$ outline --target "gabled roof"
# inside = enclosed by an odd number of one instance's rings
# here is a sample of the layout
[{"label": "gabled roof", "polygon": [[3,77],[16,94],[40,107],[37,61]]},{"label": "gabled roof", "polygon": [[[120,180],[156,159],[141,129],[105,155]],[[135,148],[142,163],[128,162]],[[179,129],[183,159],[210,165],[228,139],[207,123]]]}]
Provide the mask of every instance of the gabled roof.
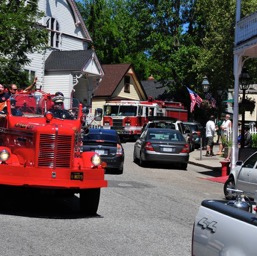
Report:
[{"label": "gabled roof", "polygon": [[155,80],[144,80],[146,81],[141,81],[141,83],[148,97],[151,97],[155,99],[161,99],[163,95],[167,93],[167,88],[160,83]]},{"label": "gabled roof", "polygon": [[82,71],[82,70],[85,65],[90,59],[92,57],[93,51],[94,50],[77,50],[73,51],[53,51],[49,56],[46,61],[45,66],[45,70],[48,71]]},{"label": "gabled roof", "polygon": [[67,0],[68,4],[70,5],[72,10],[74,14],[75,21],[74,21],[77,26],[81,26],[83,30],[83,31],[85,34],[86,40],[92,42],[92,40],[88,31],[86,27],[83,19],[79,11],[75,1],[73,0]]},{"label": "gabled roof", "polygon": [[102,65],[103,71],[104,69],[104,74],[105,74],[97,89],[94,94],[94,97],[110,97],[120,83],[123,78],[127,73],[132,66],[131,64],[110,64],[108,65]]}]

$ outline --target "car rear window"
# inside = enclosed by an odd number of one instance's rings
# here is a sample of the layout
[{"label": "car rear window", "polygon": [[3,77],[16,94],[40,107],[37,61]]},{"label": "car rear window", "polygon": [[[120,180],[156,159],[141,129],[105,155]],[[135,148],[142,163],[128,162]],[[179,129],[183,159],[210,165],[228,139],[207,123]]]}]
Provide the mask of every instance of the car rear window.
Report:
[{"label": "car rear window", "polygon": [[161,122],[156,123],[158,122],[154,123],[150,123],[149,125],[149,128],[164,128],[175,129],[175,124],[171,123]]},{"label": "car rear window", "polygon": [[184,138],[182,134],[178,132],[168,131],[163,132],[159,131],[151,131],[150,133],[149,131],[148,138],[151,140],[164,140],[177,142],[180,141],[184,141]]},{"label": "car rear window", "polygon": [[85,135],[83,140],[84,142],[89,141],[100,141],[98,140],[107,141],[111,141],[118,142],[118,140],[117,136],[115,136],[107,134],[87,134],[89,135]]}]

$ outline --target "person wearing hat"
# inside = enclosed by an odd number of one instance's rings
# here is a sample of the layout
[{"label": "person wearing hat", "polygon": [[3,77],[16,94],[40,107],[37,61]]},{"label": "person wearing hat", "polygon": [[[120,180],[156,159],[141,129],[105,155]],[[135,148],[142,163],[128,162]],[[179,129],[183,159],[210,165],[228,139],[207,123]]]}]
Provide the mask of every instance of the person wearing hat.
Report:
[{"label": "person wearing hat", "polygon": [[51,110],[50,110],[53,114],[54,117],[64,119],[74,119],[73,115],[67,110],[65,110],[63,105],[64,101],[64,97],[63,93],[59,92],[56,92],[55,95],[52,100],[53,100],[54,104]]}]

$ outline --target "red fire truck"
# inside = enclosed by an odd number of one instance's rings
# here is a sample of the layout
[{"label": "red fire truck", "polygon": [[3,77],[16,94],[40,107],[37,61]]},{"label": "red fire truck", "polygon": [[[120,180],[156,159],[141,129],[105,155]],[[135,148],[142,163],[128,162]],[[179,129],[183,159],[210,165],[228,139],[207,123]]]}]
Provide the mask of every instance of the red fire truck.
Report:
[{"label": "red fire truck", "polygon": [[124,100],[118,101],[113,101],[109,102],[104,105],[103,124],[103,128],[115,129],[123,139],[124,138],[129,139],[138,137],[141,133],[143,126],[148,122],[150,118],[163,116],[172,118],[183,121],[187,121],[188,117],[188,113],[183,104],[179,102],[163,101],[150,99],[147,101],[128,101]]},{"label": "red fire truck", "polygon": [[107,187],[107,182],[104,178],[104,171],[105,163],[101,161],[99,155],[93,152],[81,152],[82,138],[82,105],[74,103],[75,99],[72,100],[62,97],[64,104],[69,114],[69,120],[64,116],[57,118],[49,111],[53,104],[53,96],[42,92],[28,94],[18,94],[13,98],[7,100],[7,108],[1,111],[0,122],[0,185],[6,185],[7,187],[33,189],[53,192],[65,194],[69,194],[80,193],[80,210],[86,214],[96,214],[98,207],[100,196],[100,187]]}]

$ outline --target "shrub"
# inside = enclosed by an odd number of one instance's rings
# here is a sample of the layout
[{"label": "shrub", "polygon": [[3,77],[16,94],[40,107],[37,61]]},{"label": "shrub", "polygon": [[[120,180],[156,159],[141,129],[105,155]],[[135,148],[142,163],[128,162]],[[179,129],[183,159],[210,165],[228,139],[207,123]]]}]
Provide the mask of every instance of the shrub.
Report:
[{"label": "shrub", "polygon": [[257,148],[257,134],[252,134],[252,146],[253,148]]}]

